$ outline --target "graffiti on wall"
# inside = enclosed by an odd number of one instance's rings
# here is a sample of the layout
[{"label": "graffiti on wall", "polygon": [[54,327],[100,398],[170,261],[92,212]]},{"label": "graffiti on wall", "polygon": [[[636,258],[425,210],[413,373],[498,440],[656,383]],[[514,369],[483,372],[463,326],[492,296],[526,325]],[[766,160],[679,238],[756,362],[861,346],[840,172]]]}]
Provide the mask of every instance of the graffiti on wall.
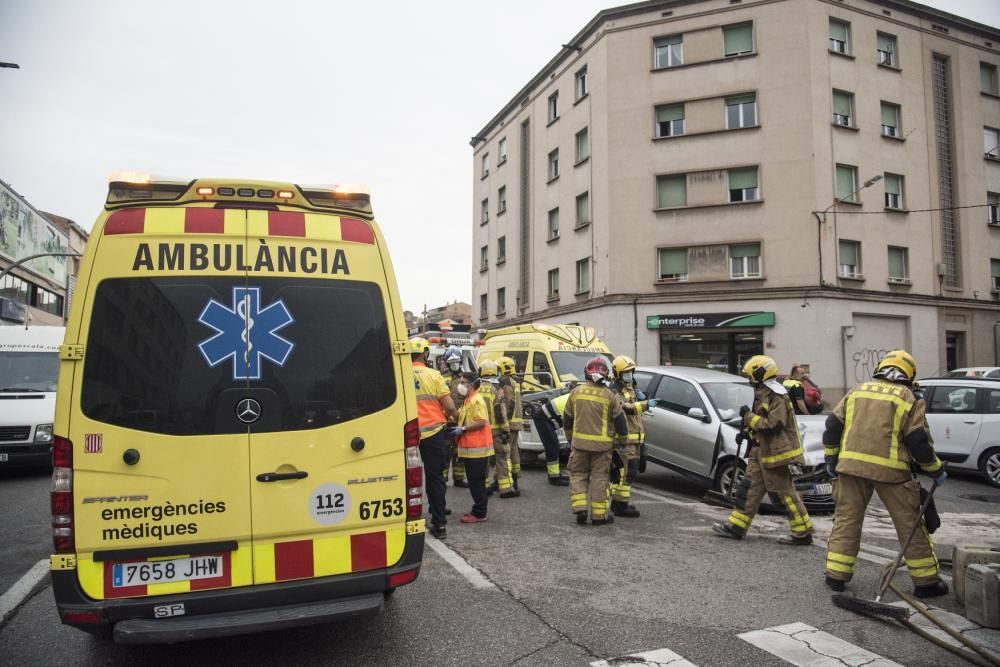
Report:
[{"label": "graffiti on wall", "polygon": [[871,378],[875,371],[879,362],[890,350],[882,348],[867,347],[856,350],[853,354],[855,382],[862,382]]},{"label": "graffiti on wall", "polygon": [[[68,243],[66,237],[53,225],[30,207],[4,184],[0,183],[0,256],[12,262],[24,257],[49,252],[68,252]],[[28,262],[22,266],[60,285],[64,284],[66,279],[66,257],[44,257]]]}]

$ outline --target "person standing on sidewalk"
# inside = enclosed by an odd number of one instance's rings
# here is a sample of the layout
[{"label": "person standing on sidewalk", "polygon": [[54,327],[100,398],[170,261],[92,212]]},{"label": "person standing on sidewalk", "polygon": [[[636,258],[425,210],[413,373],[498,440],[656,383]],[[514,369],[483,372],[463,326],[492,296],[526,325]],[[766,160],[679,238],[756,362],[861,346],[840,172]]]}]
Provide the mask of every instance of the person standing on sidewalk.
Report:
[{"label": "person standing on sidewalk", "polygon": [[431,522],[429,530],[432,536],[443,540],[446,536],[446,484],[443,474],[450,454],[451,436],[444,430],[449,418],[454,418],[456,411],[450,390],[439,372],[427,366],[427,357],[430,349],[428,341],[422,338],[412,338],[409,342],[416,391],[418,420],[420,432],[420,452],[423,463]]},{"label": "person standing on sidewalk", "polygon": [[479,390],[481,380],[475,372],[466,372],[462,374],[463,380],[458,386],[456,390],[466,398],[458,413],[457,424],[453,432],[457,445],[458,456],[464,465],[467,481],[473,500],[473,508],[459,520],[463,523],[479,523],[487,520],[488,500],[486,480],[489,457],[494,453],[491,427],[489,419],[487,402]]}]

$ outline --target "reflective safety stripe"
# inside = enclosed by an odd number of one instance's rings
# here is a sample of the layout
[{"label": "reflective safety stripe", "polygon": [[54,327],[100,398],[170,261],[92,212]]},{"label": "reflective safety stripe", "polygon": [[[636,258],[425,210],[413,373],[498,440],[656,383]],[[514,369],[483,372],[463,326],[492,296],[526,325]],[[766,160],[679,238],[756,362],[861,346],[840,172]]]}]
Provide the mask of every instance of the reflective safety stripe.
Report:
[{"label": "reflective safety stripe", "polygon": [[630,442],[640,442],[642,434],[638,433],[629,433],[626,439]]},{"label": "reflective safety stripe", "polygon": [[789,512],[789,522],[792,533],[801,533],[811,531],[814,527],[808,514],[803,515],[800,513],[793,497],[789,495],[784,495],[783,500]]},{"label": "reflective safety stripe", "polygon": [[749,516],[739,511],[733,511],[730,515],[728,519],[730,523],[739,527],[745,530],[749,528],[751,520]]},{"label": "reflective safety stripe", "polygon": [[549,477],[558,477],[560,474],[560,465],[558,461],[550,463],[546,464],[547,473]]},{"label": "reflective safety stripe", "polygon": [[932,556],[920,559],[905,559],[906,563],[909,568],[917,568],[931,566],[937,567],[938,562],[936,556]]},{"label": "reflective safety stripe", "polygon": [[824,445],[824,456],[837,456],[840,451],[840,446],[838,445],[832,446],[828,446]]},{"label": "reflective safety stripe", "polygon": [[909,463],[869,454],[865,454],[851,451],[841,451],[839,455],[840,459],[851,459],[875,464],[899,470],[909,470]]},{"label": "reflective safety stripe", "polygon": [[760,458],[761,463],[774,463],[793,458],[802,454],[803,450],[799,447],[788,452]]},{"label": "reflective safety stripe", "polygon": [[607,514],[609,503],[605,501],[591,501],[591,509],[592,517],[595,518],[601,517]]},{"label": "reflective safety stripe", "polygon": [[598,434],[593,434],[583,433],[577,430],[578,415],[574,425],[574,430],[572,434],[572,438],[588,441],[594,441],[604,443],[608,442],[611,438],[608,427],[608,415],[610,408],[610,401],[603,396],[584,386],[574,394],[574,400],[589,401],[601,405],[601,422]]},{"label": "reflective safety stripe", "polygon": [[420,433],[423,440],[442,430],[447,421],[438,397],[431,394],[420,392],[424,388],[433,388],[437,382],[434,375],[435,372],[419,362],[413,362],[413,371],[418,389],[417,397],[417,413]]},{"label": "reflective safety stripe", "polygon": [[759,415],[753,414],[751,417],[750,424],[750,428],[755,428],[757,423],[759,422],[761,418]]},{"label": "reflective safety stripe", "polygon": [[510,490],[512,487],[512,481],[510,477],[498,477],[497,482],[498,488],[502,491]]},{"label": "reflective safety stripe", "polygon": [[827,560],[850,565],[854,565],[857,561],[857,557],[830,551],[827,553]]},{"label": "reflective safety stripe", "polygon": [[939,458],[935,457],[935,460],[931,463],[926,465],[920,464],[922,469],[927,472],[935,472],[942,468],[943,464]]},{"label": "reflective safety stripe", "polygon": [[[843,446],[840,454],[841,458],[851,459],[883,466],[898,470],[909,470],[909,464],[899,460],[900,434],[900,427],[903,417],[912,409],[913,404],[899,395],[900,389],[884,383],[867,383],[849,394],[846,407],[844,432],[841,441]],[[849,441],[848,437],[854,422],[855,403],[859,399],[866,399],[893,403],[896,407],[893,417],[889,457],[885,457],[848,450],[846,446]]]},{"label": "reflective safety stripe", "polygon": [[908,564],[908,569],[911,577],[916,578],[930,577],[938,574],[939,572],[937,565],[923,568],[914,568]]},{"label": "reflective safety stripe", "polygon": [[836,562],[828,559],[826,563],[826,569],[835,572],[841,572],[849,574],[853,574],[854,570],[854,565],[849,565]]},{"label": "reflective safety stripe", "polygon": [[518,463],[516,463],[511,465],[511,469],[513,473],[518,474],[521,472],[521,465]]}]

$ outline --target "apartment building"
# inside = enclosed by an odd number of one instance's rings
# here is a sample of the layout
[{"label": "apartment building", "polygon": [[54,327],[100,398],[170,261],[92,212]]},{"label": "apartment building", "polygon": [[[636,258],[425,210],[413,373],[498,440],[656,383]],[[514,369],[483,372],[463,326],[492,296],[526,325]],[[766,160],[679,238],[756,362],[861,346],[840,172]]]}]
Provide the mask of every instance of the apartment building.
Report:
[{"label": "apartment building", "polygon": [[869,375],[882,352],[902,346],[914,352],[924,376],[963,365],[1000,363],[1000,94],[1000,30],[904,0],[678,0],[642,2],[600,12],[473,137],[473,316],[484,329],[525,321],[576,322],[594,327],[616,352],[633,355],[640,364],[696,365],[734,372],[752,354],[769,353],[783,366],[805,362],[830,399]]}]

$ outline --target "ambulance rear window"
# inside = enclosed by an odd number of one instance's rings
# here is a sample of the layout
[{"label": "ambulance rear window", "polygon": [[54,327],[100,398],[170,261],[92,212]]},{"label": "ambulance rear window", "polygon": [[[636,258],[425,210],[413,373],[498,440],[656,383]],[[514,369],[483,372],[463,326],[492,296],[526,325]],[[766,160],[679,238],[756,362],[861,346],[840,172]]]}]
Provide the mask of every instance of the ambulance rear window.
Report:
[{"label": "ambulance rear window", "polygon": [[[383,299],[379,285],[359,281],[283,278],[189,277],[108,279],[100,283],[95,293],[85,356],[81,404],[85,416],[108,424],[168,435],[198,435],[314,429],[348,421],[384,409],[396,401],[396,379]],[[245,398],[252,398],[259,406],[259,419],[249,424],[237,418],[237,406]]]}]

